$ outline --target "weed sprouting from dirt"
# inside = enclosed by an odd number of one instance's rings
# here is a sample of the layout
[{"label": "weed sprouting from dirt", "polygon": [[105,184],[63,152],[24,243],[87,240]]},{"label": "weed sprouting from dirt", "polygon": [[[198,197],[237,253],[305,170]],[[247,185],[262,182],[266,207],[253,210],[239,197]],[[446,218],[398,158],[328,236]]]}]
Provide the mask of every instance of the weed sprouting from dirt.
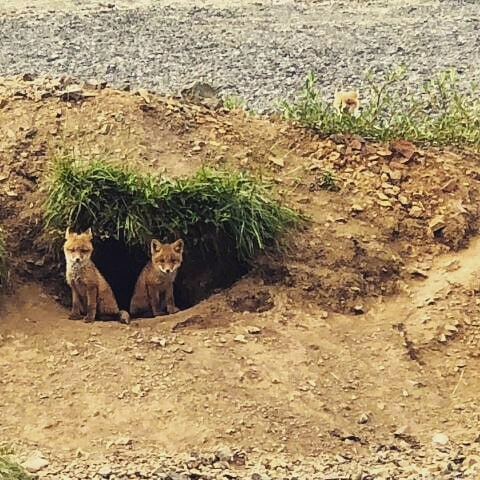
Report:
[{"label": "weed sprouting from dirt", "polygon": [[325,170],[316,178],[314,183],[310,186],[310,190],[313,191],[321,189],[335,192],[340,190],[339,180],[331,170]]},{"label": "weed sprouting from dirt", "polygon": [[293,102],[282,101],[279,107],[285,118],[297,121],[307,127],[314,128],[325,134],[344,133],[357,134],[369,140],[387,140],[397,138],[407,139],[421,144],[440,145],[453,145],[480,150],[480,88],[473,82],[468,90],[461,90],[457,72],[453,70],[444,71],[426,83],[417,91],[408,88],[408,76],[406,67],[401,66],[378,75],[368,72],[365,76],[365,85],[360,89],[361,101],[361,113],[357,116],[346,113],[340,114],[336,112],[317,87],[314,73],[309,73],[299,97]]},{"label": "weed sprouting from dirt", "polygon": [[26,473],[24,469],[13,460],[12,455],[12,449],[5,447],[0,447],[0,480],[33,480],[33,477]]},{"label": "weed sprouting from dirt", "polygon": [[6,288],[8,276],[8,257],[6,245],[2,229],[0,227],[0,292]]},{"label": "weed sprouting from dirt", "polygon": [[228,96],[223,99],[223,106],[228,110],[241,110],[245,112],[250,115],[255,115],[256,111],[251,108],[247,105],[247,101],[243,98],[238,96],[232,95],[233,96]]},{"label": "weed sprouting from dirt", "polygon": [[232,95],[233,96],[228,96],[223,100],[224,104],[224,107],[229,110],[233,110],[240,109],[242,110],[246,108],[246,103],[244,99],[240,97]]},{"label": "weed sprouting from dirt", "polygon": [[84,161],[65,154],[55,159],[49,181],[45,210],[46,228],[61,233],[68,225],[79,230],[92,226],[97,236],[120,240],[131,246],[145,246],[152,237],[163,239],[172,239],[182,236],[192,247],[221,251],[226,241],[239,260],[251,258],[258,251],[270,247],[278,247],[282,234],[299,223],[302,217],[295,211],[280,204],[273,198],[270,186],[245,173],[229,171],[201,170],[191,177],[174,179],[138,173],[132,169],[102,160]]}]

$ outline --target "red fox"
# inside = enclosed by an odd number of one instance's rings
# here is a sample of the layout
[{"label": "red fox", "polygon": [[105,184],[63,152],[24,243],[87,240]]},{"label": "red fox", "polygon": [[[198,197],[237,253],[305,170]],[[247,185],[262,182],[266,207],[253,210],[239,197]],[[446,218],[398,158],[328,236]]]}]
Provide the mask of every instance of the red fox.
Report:
[{"label": "red fox", "polygon": [[359,93],[357,90],[353,91],[341,91],[335,90],[333,106],[339,114],[346,113],[356,116],[359,114],[360,101],[359,97]]},{"label": "red fox", "polygon": [[65,235],[64,251],[66,260],[66,280],[72,291],[72,307],[69,318],[75,320],[83,318],[85,322],[92,322],[96,318],[103,320],[115,319],[127,324],[131,321],[128,312],[119,309],[111,288],[91,259],[93,250],[92,239],[92,232],[90,228],[85,232],[79,234],[73,233],[67,228]]},{"label": "red fox", "polygon": [[130,305],[130,311],[131,315],[136,317],[143,316],[157,316],[165,314],[164,309],[169,315],[180,311],[175,305],[173,291],[173,284],[177,274],[178,269],[182,263],[184,243],[181,238],[170,244],[163,244],[154,239],[151,242],[151,259],[144,268],[138,277]]}]

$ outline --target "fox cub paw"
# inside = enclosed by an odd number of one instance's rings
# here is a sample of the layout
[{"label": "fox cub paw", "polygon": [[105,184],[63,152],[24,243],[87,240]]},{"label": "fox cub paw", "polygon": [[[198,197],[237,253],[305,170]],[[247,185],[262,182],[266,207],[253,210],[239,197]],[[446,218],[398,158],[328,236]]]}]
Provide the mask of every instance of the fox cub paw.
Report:
[{"label": "fox cub paw", "polygon": [[71,320],[79,320],[83,318],[84,317],[80,314],[74,313],[70,313],[68,317]]},{"label": "fox cub paw", "polygon": [[128,312],[124,310],[121,310],[119,313],[119,319],[121,323],[126,324],[130,324],[130,316]]},{"label": "fox cub paw", "polygon": [[176,306],[167,306],[167,310],[168,314],[172,314],[176,313],[180,311]]}]

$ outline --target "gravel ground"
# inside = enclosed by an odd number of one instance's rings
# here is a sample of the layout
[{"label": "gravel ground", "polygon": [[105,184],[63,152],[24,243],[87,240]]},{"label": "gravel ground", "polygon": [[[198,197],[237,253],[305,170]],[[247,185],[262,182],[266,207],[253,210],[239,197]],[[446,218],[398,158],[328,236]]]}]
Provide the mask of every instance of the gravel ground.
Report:
[{"label": "gravel ground", "polygon": [[128,439],[121,439],[125,447],[113,447],[113,452],[100,460],[86,459],[81,456],[74,461],[64,462],[57,458],[45,456],[39,451],[31,454],[25,465],[42,466],[37,472],[46,480],[100,480],[106,478],[113,480],[144,479],[173,480],[401,480],[432,480],[477,479],[480,472],[480,457],[475,454],[476,446],[472,445],[453,448],[449,446],[442,446],[426,451],[402,441],[398,444],[373,448],[363,456],[353,457],[348,453],[334,455],[324,454],[314,458],[286,458],[281,455],[264,455],[261,459],[242,451],[235,451],[226,446],[220,446],[216,452],[183,454],[175,456],[167,455],[157,451],[151,451],[140,456],[129,446]]},{"label": "gravel ground", "polygon": [[237,95],[245,98],[250,105],[261,111],[271,108],[276,99],[292,95],[303,83],[306,73],[312,68],[318,75],[320,85],[330,94],[335,86],[358,87],[364,71],[369,68],[379,71],[402,62],[410,66],[413,82],[418,82],[447,67],[456,67],[466,80],[480,80],[480,8],[477,1],[457,0],[321,1],[317,2],[279,1],[274,0],[237,7],[214,6],[204,7],[170,7],[161,2],[133,9],[102,8],[64,11],[49,11],[40,9],[20,14],[0,14],[0,76],[24,73],[66,73],[83,79],[98,78],[119,86],[129,83],[133,87],[144,87],[163,93],[174,93],[197,79],[207,81],[218,87],[223,95]]}]

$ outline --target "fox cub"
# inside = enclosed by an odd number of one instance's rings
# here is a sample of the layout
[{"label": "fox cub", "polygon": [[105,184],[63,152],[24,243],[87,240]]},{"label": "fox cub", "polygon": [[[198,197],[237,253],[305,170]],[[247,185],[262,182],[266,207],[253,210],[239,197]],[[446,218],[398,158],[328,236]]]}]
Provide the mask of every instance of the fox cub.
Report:
[{"label": "fox cub", "polygon": [[359,93],[357,90],[353,91],[341,91],[335,90],[333,105],[336,111],[340,114],[344,113],[348,113],[355,116],[359,116],[360,101],[359,97]]},{"label": "fox cub", "polygon": [[96,318],[104,320],[115,319],[127,324],[131,321],[129,314],[125,311],[119,309],[111,288],[91,259],[93,250],[91,229],[79,234],[70,232],[68,227],[65,234],[64,250],[66,261],[66,278],[72,292],[72,309],[69,318],[74,320],[83,318],[85,322],[91,322]]},{"label": "fox cub", "polygon": [[157,316],[165,314],[165,309],[168,314],[172,314],[180,311],[175,305],[173,291],[173,284],[177,274],[178,269],[182,263],[184,243],[181,238],[170,244],[163,244],[154,239],[151,242],[151,259],[144,268],[138,277],[130,305],[130,311],[131,315],[136,317],[143,316]]}]

